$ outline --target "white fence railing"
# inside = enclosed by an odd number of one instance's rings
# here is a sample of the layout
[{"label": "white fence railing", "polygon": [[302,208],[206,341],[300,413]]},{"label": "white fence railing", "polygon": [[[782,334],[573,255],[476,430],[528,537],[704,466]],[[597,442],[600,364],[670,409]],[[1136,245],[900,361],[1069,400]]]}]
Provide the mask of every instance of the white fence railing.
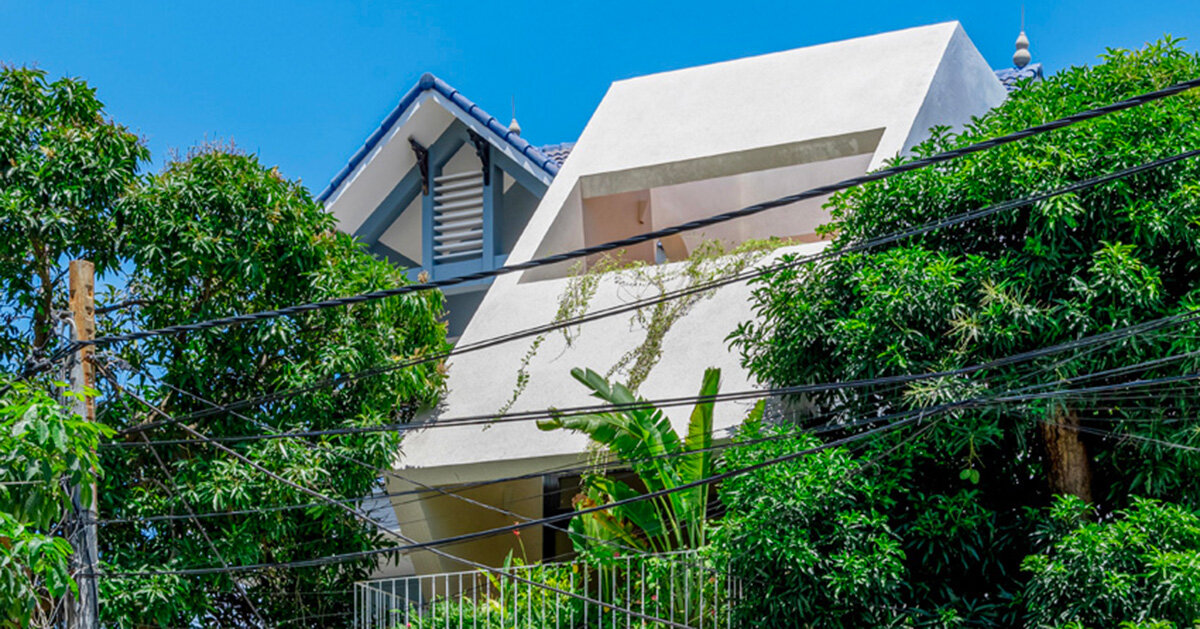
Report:
[{"label": "white fence railing", "polygon": [[[355,584],[354,620],[356,628],[394,629],[398,627],[417,629],[531,629],[535,628],[656,629],[681,625],[698,628],[727,629],[731,626],[732,605],[741,595],[741,584],[717,571],[693,551],[666,554],[623,557],[600,564],[580,562],[508,567],[505,573],[608,604],[603,605],[553,591],[511,578],[475,571],[364,581]],[[629,610],[668,623],[650,620],[622,610]]]}]

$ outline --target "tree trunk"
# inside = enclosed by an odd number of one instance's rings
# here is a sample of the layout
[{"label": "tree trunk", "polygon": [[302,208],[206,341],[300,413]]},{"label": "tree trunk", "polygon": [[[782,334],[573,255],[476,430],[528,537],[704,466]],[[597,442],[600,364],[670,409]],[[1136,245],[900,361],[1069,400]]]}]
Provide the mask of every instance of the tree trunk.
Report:
[{"label": "tree trunk", "polygon": [[34,308],[32,324],[34,335],[33,347],[36,351],[47,347],[53,332],[52,310],[53,306],[53,282],[48,261],[48,254],[38,240],[34,239],[31,244],[34,254],[33,267],[39,281],[39,305]]},{"label": "tree trunk", "polygon": [[1088,502],[1092,502],[1092,475],[1089,456],[1077,430],[1079,419],[1077,414],[1064,406],[1056,407],[1049,419],[1041,423],[1040,428],[1046,450],[1048,466],[1048,478],[1051,490],[1056,494],[1069,494],[1077,496]]}]

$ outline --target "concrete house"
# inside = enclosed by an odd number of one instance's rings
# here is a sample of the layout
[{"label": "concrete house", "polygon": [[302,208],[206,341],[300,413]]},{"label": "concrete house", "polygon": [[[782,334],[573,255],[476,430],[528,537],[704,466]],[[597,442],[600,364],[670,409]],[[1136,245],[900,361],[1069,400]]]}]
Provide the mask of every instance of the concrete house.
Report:
[{"label": "concrete house", "polygon": [[[470,266],[518,262],[708,216],[875,170],[928,137],[930,126],[959,127],[1004,101],[1007,90],[957,22],[950,22],[639,77],[613,83],[561,167],[546,153],[530,146],[431,78],[423,79],[405,112],[394,114],[322,196],[345,230],[363,236],[383,255],[437,276]],[[455,488],[462,496],[530,518],[569,513],[574,477],[553,470],[586,462],[590,444],[581,434],[541,431],[531,422],[503,422],[482,426],[438,427],[439,419],[570,406],[595,402],[568,372],[584,366],[622,381],[631,376],[631,355],[650,364],[637,389],[647,399],[695,395],[706,367],[722,368],[722,391],[750,390],[756,386],[723,339],[741,322],[752,318],[747,284],[733,283],[692,299],[648,348],[647,314],[614,316],[574,328],[454,357],[449,363],[449,389],[441,405],[407,435],[394,463],[396,473],[413,482],[388,477],[389,494],[427,485]],[[826,245],[815,230],[830,218],[819,198],[624,251],[622,261],[644,264],[604,273],[582,290],[577,266],[566,264],[506,275],[460,299],[458,307],[475,315],[456,324],[460,343],[471,343],[555,320],[567,295],[583,290],[574,314],[598,310],[685,285],[698,264],[710,275],[767,264],[788,252],[818,252]],[[406,536],[426,540],[513,524],[513,517],[447,496],[393,497],[391,507]],[[459,177],[479,183],[481,163],[491,177],[482,181],[484,222],[470,227],[472,240],[482,230],[483,246],[443,237],[438,208],[447,208]],[[497,565],[516,543],[511,535],[468,542],[446,550]],[[565,534],[530,529],[521,536],[529,561],[570,551]],[[424,552],[381,570],[381,574],[425,574],[462,569]],[[779,239],[730,263],[728,256],[697,263],[694,256],[717,241],[726,250],[767,238]],[[750,403],[717,404],[714,423],[718,438],[726,438],[745,416]],[[518,475],[526,479],[462,490],[459,485]],[[665,409],[679,431],[685,426],[690,407]],[[470,263],[442,256],[443,252],[470,250]],[[423,168],[418,142],[429,155]]]}]

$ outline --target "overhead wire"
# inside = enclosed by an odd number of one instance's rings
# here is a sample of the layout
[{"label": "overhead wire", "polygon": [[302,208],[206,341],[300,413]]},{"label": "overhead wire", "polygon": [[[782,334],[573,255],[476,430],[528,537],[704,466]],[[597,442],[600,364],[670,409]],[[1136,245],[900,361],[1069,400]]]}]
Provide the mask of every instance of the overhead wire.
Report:
[{"label": "overhead wire", "polygon": [[[489,504],[421,482],[403,475],[391,469],[374,466],[348,454],[299,438],[294,438],[294,442],[312,450],[320,451],[342,459],[352,464],[368,470],[374,474],[393,478],[402,482],[408,483],[430,492],[453,498],[472,505],[520,520],[531,520],[531,517]],[[570,531],[554,522],[542,525],[552,530],[566,533],[575,537],[628,552],[646,554],[644,550],[624,544],[616,540],[599,538],[585,533]],[[167,383],[162,383],[174,391],[207,405],[219,407],[219,403],[207,399],[199,395]],[[274,432],[275,428],[237,412],[233,411],[234,416],[254,424],[266,430]],[[691,566],[691,562],[681,561],[671,558],[667,560]],[[563,515],[563,520],[570,519],[571,515]],[[146,433],[139,433],[144,439]]]},{"label": "overhead wire", "polygon": [[[934,378],[973,372],[1034,359],[1083,347],[1100,347],[1134,336],[1154,331],[1159,334],[1171,334],[1167,331],[1170,327],[1192,322],[1200,313],[1185,312],[1139,324],[1014,355],[970,366],[953,371],[892,377],[889,382],[906,382],[915,379]],[[1191,352],[1180,355],[1169,356],[1052,382],[1019,387],[1012,392],[1026,392],[1035,387],[1060,386],[1064,384],[1103,377],[1156,366],[1190,356]],[[569,473],[586,471],[592,468],[592,464],[573,466],[556,466],[532,473],[464,484],[449,489],[459,491],[476,487],[538,477],[551,472]],[[798,430],[796,434],[807,432],[814,434],[850,430],[875,421],[869,417],[858,422],[832,423]],[[730,447],[743,446],[790,437],[795,435],[776,435],[769,437],[742,442],[719,444],[699,451],[720,451]],[[385,498],[429,493],[420,489],[348,499],[343,502],[352,502],[370,498]],[[685,455],[689,453],[667,453],[637,461],[613,461],[613,467],[621,467],[657,459]],[[263,511],[270,511],[312,507],[321,503],[310,503],[305,505],[277,507],[263,507]],[[252,513],[257,510],[210,513],[210,517]],[[162,383],[182,394],[195,395],[167,383]],[[847,388],[862,381],[851,381],[840,385]],[[147,520],[168,518],[172,516],[158,516]],[[820,385],[810,385],[820,389],[827,388]],[[1035,370],[1034,375],[1045,370]]]},{"label": "overhead wire", "polygon": [[[585,515],[660,497],[714,483],[825,450],[879,435],[939,414],[1004,401],[1019,401],[1033,398],[1000,395],[983,398],[970,398],[871,418],[875,423],[886,421],[884,425],[815,446],[673,487],[654,491],[596,506],[575,510],[574,515]],[[433,549],[439,546],[450,545],[506,533],[543,524],[547,517],[529,521],[427,541],[298,561],[255,564],[237,567],[236,570],[257,570],[273,568],[299,568],[326,565],[394,552]],[[188,575],[209,574],[224,571],[216,567],[160,571],[147,571],[108,573],[101,576],[120,577],[159,575]],[[1104,386],[1107,390],[1143,386],[1152,382],[1147,379]],[[1049,391],[1036,395],[1038,399],[1059,396],[1062,391]],[[1196,379],[1200,374],[1188,374],[1188,379]]]},{"label": "overhead wire", "polygon": [[[683,406],[699,403],[755,400],[766,398],[903,383],[967,375],[981,370],[997,368],[1073,349],[1091,346],[1164,328],[1200,320],[1200,310],[1188,310],[1183,312],[1085,337],[965,367],[921,374],[907,374],[841,382],[822,383],[753,389],[704,396],[694,395],[644,400],[623,404],[595,404],[514,412],[498,417],[490,413],[446,418],[426,423],[392,424],[248,435],[228,435],[208,438],[221,442],[253,441],[297,437],[348,435],[377,432],[405,432],[479,425],[488,425],[543,420],[599,413]],[[128,448],[144,447],[144,442],[109,442],[101,447]],[[155,445],[176,445],[190,443],[195,439],[153,440]],[[217,412],[231,412],[232,407],[218,403]],[[196,417],[194,412],[175,420],[182,421]]]},{"label": "overhead wire", "polygon": [[[784,261],[641,299],[476,342],[461,344],[449,350],[420,356],[347,374],[337,375],[310,384],[227,403],[228,408],[244,408],[288,399],[318,390],[346,385],[359,380],[445,359],[556,330],[575,326],[647,307],[788,269],[834,259],[974,220],[1121,179],[1195,157],[1200,154],[1200,149],[1177,154],[1071,184],[1057,189],[927,222],[917,227],[884,235],[837,249],[830,249]],[[214,409],[192,413],[179,419],[189,421],[219,413]],[[155,422],[123,430],[119,435],[155,427]]]},{"label": "overhead wire", "polygon": [[96,338],[75,341],[56,351],[49,359],[52,363],[84,346],[99,346],[254,322],[324,309],[340,307],[451,286],[556,264],[667,237],[748,216],[942,163],[1109,114],[1151,103],[1200,86],[1200,77],[1120,101],[1074,114],[977,143],[900,163],[883,169],[731,211],[624,238],[483,271],[349,296],[269,310]]},{"label": "overhead wire", "polygon": [[[431,546],[426,550],[443,558],[508,579],[563,596],[593,604],[627,616],[682,629],[691,629],[687,625],[660,618],[585,595],[559,588],[447,552],[439,548]],[[364,521],[372,524],[398,538],[411,544],[415,541],[384,523],[359,510],[339,503],[334,499],[283,477],[267,469],[258,463],[220,443],[206,442],[270,478],[303,493],[325,500]],[[168,414],[126,388],[105,372],[106,379],[120,392],[130,397],[155,413],[174,421]],[[203,435],[188,426],[176,423],[184,431],[203,439]],[[220,572],[232,572],[233,570],[220,569]],[[107,573],[98,573],[94,576],[105,576]]]}]

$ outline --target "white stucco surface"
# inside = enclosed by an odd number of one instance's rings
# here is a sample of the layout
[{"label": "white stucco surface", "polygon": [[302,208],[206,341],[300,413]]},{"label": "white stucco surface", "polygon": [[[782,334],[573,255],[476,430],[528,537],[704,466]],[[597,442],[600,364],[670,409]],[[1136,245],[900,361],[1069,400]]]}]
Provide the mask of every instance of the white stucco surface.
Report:
[{"label": "white stucco surface", "polygon": [[[395,465],[409,477],[427,483],[471,482],[495,477],[527,473],[581,461],[588,444],[585,436],[563,431],[541,432],[532,421],[477,426],[433,427],[408,432]],[[663,340],[662,361],[640,388],[642,396],[653,399],[696,395],[706,367],[722,369],[722,392],[743,391],[754,387],[734,352],[729,352],[723,338],[741,322],[751,318],[750,288],[744,281],[716,289],[673,325]],[[529,363],[530,382],[511,410],[522,411],[598,403],[569,373],[572,368],[585,366],[603,374],[646,337],[646,331],[634,322],[632,313],[597,320],[571,330],[573,341],[569,348],[562,332],[549,333]],[[438,414],[446,418],[496,413],[514,393],[519,366],[533,339],[527,339],[455,357],[450,362],[449,390]],[[506,299],[486,299],[473,320],[491,321],[490,332],[513,331],[553,319],[570,278],[562,278],[511,286]],[[599,310],[658,294],[656,289],[630,287],[629,271],[617,271],[602,276],[588,310]],[[741,422],[753,402],[718,403],[714,415],[714,431],[721,437]],[[827,241],[784,247],[758,258],[753,266],[769,264],[788,251],[807,255],[824,249]],[[677,429],[684,432],[691,407],[665,409]],[[668,274],[686,262],[679,262],[654,268]]]},{"label": "white stucco surface", "polygon": [[[585,242],[576,216],[582,211],[582,200],[597,189],[607,191],[605,181],[628,179],[633,172],[647,188],[736,173],[745,156],[760,154],[767,147],[788,147],[821,140],[881,131],[866,167],[873,170],[928,136],[926,130],[935,123],[957,127],[1004,101],[1004,88],[956,21],[629,79],[612,84],[528,225],[509,261],[520,261],[582,246]],[[804,163],[814,156],[799,152],[792,163]],[[713,165],[724,161],[729,172],[713,172]],[[546,277],[556,274],[539,271],[527,275]],[[774,162],[775,169],[788,164]]]},{"label": "white stucco surface", "polygon": [[454,120],[454,115],[427,92],[420,96],[396,122],[386,136],[359,165],[326,203],[325,209],[337,218],[339,230],[353,234],[388,195],[403,176],[416,165],[416,160],[409,141],[410,136],[427,147],[438,139]]},{"label": "white stucco surface", "polygon": [[[672,224],[735,208],[696,203],[689,210],[688,193],[708,200],[724,193],[732,203],[806,189],[872,170],[925,138],[930,125],[959,127],[1003,101],[1006,92],[957,22],[951,22],[614,82],[508,258],[510,264],[584,245],[583,208],[590,189],[614,195],[637,186],[676,196],[671,203],[658,202]],[[395,465],[425,483],[465,482],[536,471],[583,458],[587,438],[564,432],[540,432],[530,421],[481,427],[430,428],[408,433]],[[723,339],[739,323],[751,318],[748,286],[734,283],[700,302],[665,335],[662,360],[639,390],[647,399],[695,395],[705,367],[722,368],[722,391],[746,390],[754,386]],[[604,373],[646,335],[625,315],[584,324],[570,347],[560,333],[550,333],[529,365],[530,383],[512,410],[535,410],[594,402],[569,375],[571,367],[588,367]],[[568,281],[562,269],[511,274],[497,278],[459,342],[470,343],[551,321]],[[528,340],[454,357],[449,364],[449,390],[435,418],[496,413],[511,396]],[[646,295],[611,276],[600,282],[591,310],[622,303]],[[750,403],[717,405],[716,430],[727,431],[742,420]],[[795,235],[774,232],[773,221],[763,214],[741,238]],[[733,192],[686,185],[736,175],[739,188]],[[828,138],[849,138],[857,144],[824,157],[810,148],[842,144]],[[811,253],[827,243],[817,242],[777,250]],[[685,423],[689,408],[668,410],[677,427]],[[816,212],[821,208],[791,207],[772,212]],[[747,168],[748,160],[762,160],[763,169]],[[797,165],[805,164],[803,181],[796,182]],[[867,136],[872,150],[856,151]]]}]

